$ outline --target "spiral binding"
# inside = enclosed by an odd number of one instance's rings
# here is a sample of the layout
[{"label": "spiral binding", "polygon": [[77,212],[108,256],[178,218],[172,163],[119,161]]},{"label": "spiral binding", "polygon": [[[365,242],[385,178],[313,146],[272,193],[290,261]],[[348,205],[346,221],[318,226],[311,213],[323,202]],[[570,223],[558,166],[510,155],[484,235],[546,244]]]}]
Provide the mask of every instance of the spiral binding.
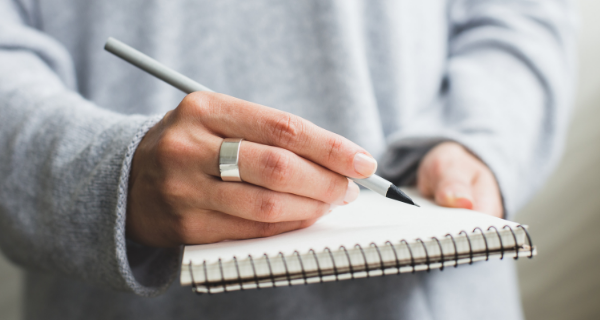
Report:
[{"label": "spiral binding", "polygon": [[[241,290],[245,290],[244,285],[247,281],[242,280],[238,259],[234,255],[233,260],[237,277],[237,281],[226,280],[222,260],[218,258],[218,265],[220,277],[220,285],[225,293],[229,292],[228,285],[237,283]],[[485,247],[485,260],[488,261],[491,253],[488,236],[480,227],[475,227],[470,235],[464,229],[457,235],[464,235],[469,247],[468,256],[470,265],[474,262],[474,253],[472,245],[471,236],[479,231],[483,239]],[[452,260],[446,260],[445,255],[441,241],[436,237],[431,237],[437,244],[440,254],[440,271],[444,270],[445,262],[454,260],[454,267],[458,267],[460,256],[458,251],[457,241],[452,234],[446,234],[443,238],[449,238],[452,243],[454,251],[454,256]],[[431,264],[438,261],[432,261],[427,245],[421,238],[414,239],[423,247],[425,261],[418,263],[426,265],[428,273],[431,269]],[[416,259],[411,245],[405,238],[398,242],[405,245],[410,258],[411,273],[415,273],[417,266]],[[395,265],[387,267],[396,269],[399,275],[402,267],[396,246],[390,241],[385,241],[385,245],[390,247],[394,257]],[[360,251],[363,261],[363,268],[366,273],[366,278],[370,277],[372,269],[364,249],[359,243],[353,247]],[[386,275],[386,267],[380,247],[373,241],[368,247],[375,249],[378,258],[379,268],[382,272],[382,276]],[[308,253],[312,255],[316,265],[317,276],[321,284],[325,281],[318,254],[311,248]],[[325,247],[322,251],[328,254],[332,264],[335,281],[339,281],[340,271],[333,254],[329,247]],[[261,289],[261,281],[258,274],[253,256],[248,254],[248,260],[252,269],[253,280],[257,289]],[[283,252],[279,252],[276,257],[281,257],[288,286],[292,286],[292,276],[288,267],[288,261]],[[503,259],[506,248],[499,230],[495,226],[490,226],[487,231],[493,230],[499,242],[500,259]],[[348,264],[349,273],[352,280],[355,280],[355,270],[349,253],[345,246],[340,246],[338,251],[343,251]],[[305,286],[308,284],[308,276],[302,256],[297,250],[292,253],[298,260]],[[276,278],[272,266],[271,259],[265,252],[263,256],[269,269],[269,279],[272,287],[276,288]],[[203,260],[202,265],[204,276],[204,286],[209,295],[214,293],[208,279],[208,272],[207,261]],[[522,229],[525,234],[529,248],[528,258],[532,258],[534,254],[534,247],[529,233],[524,226],[520,225],[516,227]],[[514,241],[515,260],[519,258],[519,248],[516,233],[508,224],[501,229],[509,229]],[[198,289],[198,283],[194,278],[193,266],[191,260],[188,267],[194,292],[201,293]]]},{"label": "spiral binding", "polygon": [[282,252],[278,252],[280,253],[277,255],[281,256],[284,266],[287,280],[288,282],[288,286],[292,286],[291,277],[288,268],[286,259]]},{"label": "spiral binding", "polygon": [[517,228],[519,228],[523,230],[525,232],[527,240],[528,240],[528,244],[530,248],[530,254],[528,258],[530,259],[533,258],[534,252],[534,247],[529,233],[525,227],[521,225],[518,225]]},{"label": "spiral binding", "polygon": [[373,241],[370,245],[370,246],[374,246],[377,251],[380,262],[380,267],[382,271],[382,276],[385,276],[385,268],[384,263],[379,247]]},{"label": "spiral binding", "polygon": [[469,250],[469,256],[470,260],[469,264],[472,264],[473,262],[473,252],[471,242],[471,240],[469,236],[466,231],[462,230],[459,234],[460,236],[463,232],[464,233],[467,240],[468,240]]},{"label": "spiral binding", "polygon": [[429,272],[430,272],[430,260],[429,256],[428,251],[425,244],[422,240],[423,239],[417,238],[416,241],[421,243],[422,246],[424,250],[426,258],[426,262],[427,267],[426,271]]},{"label": "spiral binding", "polygon": [[[344,246],[340,246],[340,250],[341,248],[344,252],[347,258],[348,263],[352,280],[354,280],[354,271],[353,267],[352,262],[348,253],[345,247]],[[335,269],[335,260],[332,258],[333,263]],[[336,281],[338,280],[337,275],[336,273]]]},{"label": "spiral binding", "polygon": [[260,290],[260,286],[258,276],[256,270],[256,269],[252,255],[248,255],[248,257],[252,267],[254,278],[257,288],[257,290]]},{"label": "spiral binding", "polygon": [[[336,281],[339,281],[338,274],[339,276],[338,270],[336,265],[335,260],[331,251],[328,247],[325,247],[324,250],[328,252],[331,259],[334,270],[334,273]],[[321,275],[321,282],[323,282],[323,279]]]},{"label": "spiral binding", "polygon": [[210,287],[208,281],[208,275],[207,271],[206,260],[204,260],[203,263],[203,267],[205,279],[205,285],[207,288],[209,296],[211,293]]},{"label": "spiral binding", "polygon": [[385,242],[386,246],[388,243],[391,247],[393,251],[395,258],[397,271],[397,275],[399,275],[401,273],[400,270],[400,263],[397,252],[394,246],[391,241],[389,241],[389,240]]},{"label": "spiral binding", "polygon": [[188,269],[190,274],[192,285],[193,292],[199,293],[198,292],[196,282],[194,279],[194,275],[192,267],[192,262],[190,261],[188,265]]},{"label": "spiral binding", "polygon": [[310,248],[309,253],[312,252],[313,256],[317,266],[318,276],[320,280],[320,283],[323,283],[323,279],[322,270],[320,267],[319,261],[317,256],[314,250]]},{"label": "spiral binding", "polygon": [[302,276],[304,280],[304,284],[306,285],[308,284],[308,280],[306,275],[306,271],[305,270],[303,261],[299,252],[297,250],[292,254],[296,254],[297,257],[301,268]]},{"label": "spiral binding", "polygon": [[518,252],[517,240],[516,235],[514,231],[510,226],[506,225],[501,229],[509,228],[510,232],[511,232],[514,239],[515,247],[515,255],[514,260],[518,260],[519,257]]},{"label": "spiral binding", "polygon": [[451,234],[446,234],[445,237],[450,237],[454,247],[455,264],[454,267],[456,268],[458,265],[459,256],[457,247],[456,242],[454,238]]},{"label": "spiral binding", "polygon": [[487,238],[484,233],[482,229],[479,227],[477,227],[473,229],[473,233],[475,233],[476,230],[479,230],[481,233],[484,240],[485,246],[486,261],[490,260],[489,259],[489,249],[488,245]]},{"label": "spiral binding", "polygon": [[491,226],[486,230],[494,229],[496,234],[497,234],[498,239],[500,244],[500,249],[501,255],[500,260],[503,260],[504,254],[504,246],[502,240],[502,238],[498,230],[495,226]]},{"label": "spiral binding", "polygon": [[245,290],[242,283],[241,274],[240,272],[238,263],[237,258],[235,255],[233,258],[234,261],[237,274],[238,282],[240,286],[240,290],[243,291]]},{"label": "spiral binding", "polygon": [[405,244],[407,246],[410,256],[411,261],[412,273],[415,273],[416,269],[415,271],[416,264],[415,266],[415,261],[412,250],[409,243],[404,239],[403,238],[400,242]]},{"label": "spiral binding", "polygon": [[[368,266],[368,262],[366,258],[366,256],[363,249],[361,245],[357,244],[356,244],[354,248],[358,247],[362,255],[364,263],[364,265],[367,277],[368,279],[370,276],[370,271]],[[383,261],[379,261],[382,263],[383,263]]]},{"label": "spiral binding", "polygon": [[275,283],[275,279],[274,275],[272,271],[272,267],[271,265],[269,256],[266,253],[262,255],[266,258],[267,265],[268,265],[269,273],[271,280],[273,289],[274,288],[276,288]]},{"label": "spiral binding", "polygon": [[220,272],[221,278],[221,282],[225,293],[228,293],[227,288],[224,276],[222,264],[222,261],[219,257],[218,261]]},{"label": "spiral binding", "polygon": [[441,261],[440,271],[443,271],[444,269],[444,265],[445,259],[443,249],[441,244],[438,238],[436,237],[432,237],[437,243],[440,251]]}]

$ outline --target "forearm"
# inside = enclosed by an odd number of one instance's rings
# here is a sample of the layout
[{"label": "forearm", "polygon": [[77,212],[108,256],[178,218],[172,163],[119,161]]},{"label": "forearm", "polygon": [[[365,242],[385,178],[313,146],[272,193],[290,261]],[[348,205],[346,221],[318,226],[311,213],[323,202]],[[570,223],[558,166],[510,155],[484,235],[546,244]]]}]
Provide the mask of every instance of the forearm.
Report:
[{"label": "forearm", "polygon": [[[150,255],[164,258],[161,268],[155,268],[154,279],[141,278],[143,283],[138,282],[128,260],[124,228],[128,170],[135,147],[147,129],[158,120],[142,116],[127,116],[103,110],[86,100],[73,90],[74,74],[69,74],[70,61],[61,55],[65,50],[53,48],[55,43],[48,39],[37,43],[37,47],[29,46],[26,34],[20,33],[16,26],[15,42],[5,32],[0,35],[0,247],[11,259],[28,268],[59,272],[110,288],[133,291],[139,294],[153,295],[169,284],[176,268],[170,262],[177,260],[177,250],[159,250]],[[138,267],[151,256],[147,255],[133,261]]]}]

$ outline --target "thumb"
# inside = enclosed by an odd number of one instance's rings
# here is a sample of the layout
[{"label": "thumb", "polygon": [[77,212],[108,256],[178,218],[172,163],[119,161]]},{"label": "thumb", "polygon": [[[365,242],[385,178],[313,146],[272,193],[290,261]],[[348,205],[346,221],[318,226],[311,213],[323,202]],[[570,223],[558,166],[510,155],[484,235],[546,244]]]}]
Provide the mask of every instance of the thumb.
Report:
[{"label": "thumb", "polygon": [[465,179],[465,176],[459,177],[455,175],[451,175],[444,177],[434,186],[434,198],[436,203],[443,206],[457,208],[473,209],[473,195],[472,186],[469,182],[469,179]]}]

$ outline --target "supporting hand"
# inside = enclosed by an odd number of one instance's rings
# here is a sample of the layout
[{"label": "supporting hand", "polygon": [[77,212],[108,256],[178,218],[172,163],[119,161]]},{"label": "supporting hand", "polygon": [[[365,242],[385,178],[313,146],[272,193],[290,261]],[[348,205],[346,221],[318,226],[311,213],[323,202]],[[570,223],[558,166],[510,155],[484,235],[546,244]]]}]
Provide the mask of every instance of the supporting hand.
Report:
[{"label": "supporting hand", "polygon": [[424,196],[433,197],[437,204],[448,207],[472,209],[498,217],[503,217],[503,205],[498,185],[494,175],[484,163],[458,143],[452,142],[444,142],[431,149],[423,159],[419,167],[417,177],[417,187]]}]

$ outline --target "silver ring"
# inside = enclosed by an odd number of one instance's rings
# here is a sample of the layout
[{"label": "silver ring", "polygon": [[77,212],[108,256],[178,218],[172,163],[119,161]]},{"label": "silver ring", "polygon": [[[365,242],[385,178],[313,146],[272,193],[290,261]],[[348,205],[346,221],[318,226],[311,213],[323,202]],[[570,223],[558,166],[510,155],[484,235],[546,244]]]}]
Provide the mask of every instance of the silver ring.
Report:
[{"label": "silver ring", "polygon": [[239,157],[239,152],[241,143],[243,139],[237,138],[227,138],[223,140],[220,148],[219,157],[219,168],[221,179],[224,181],[234,181],[241,182],[242,180],[240,174],[238,165]]}]

